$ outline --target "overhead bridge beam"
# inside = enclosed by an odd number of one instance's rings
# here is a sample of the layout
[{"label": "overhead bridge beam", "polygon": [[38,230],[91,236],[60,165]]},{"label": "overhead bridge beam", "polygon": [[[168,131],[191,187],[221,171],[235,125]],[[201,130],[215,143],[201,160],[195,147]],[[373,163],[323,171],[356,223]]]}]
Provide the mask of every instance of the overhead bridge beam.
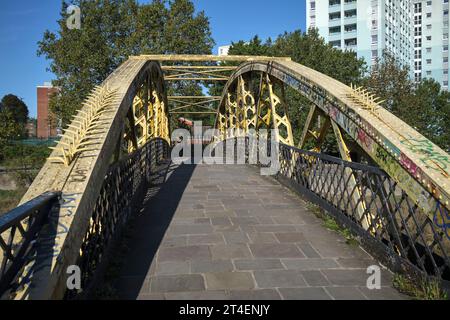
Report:
[{"label": "overhead bridge beam", "polygon": [[246,56],[230,55],[226,56],[208,55],[142,55],[138,56],[133,56],[129,58],[133,59],[165,62],[169,61],[176,62],[218,62],[222,61],[233,62],[258,61],[291,61],[291,57],[278,57],[256,56]]}]

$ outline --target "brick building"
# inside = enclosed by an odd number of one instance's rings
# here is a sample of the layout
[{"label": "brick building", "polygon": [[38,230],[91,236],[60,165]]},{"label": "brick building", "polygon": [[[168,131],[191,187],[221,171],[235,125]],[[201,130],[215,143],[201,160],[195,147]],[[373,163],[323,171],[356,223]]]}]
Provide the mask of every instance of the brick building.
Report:
[{"label": "brick building", "polygon": [[51,83],[46,83],[42,86],[38,86],[37,89],[37,138],[42,139],[47,139],[52,138],[57,136],[57,131],[56,124],[49,121],[50,112],[49,107],[49,101],[52,95],[58,92],[57,88],[52,86]]},{"label": "brick building", "polygon": [[37,134],[37,124],[36,126],[37,121],[34,119],[29,119],[27,123],[25,128],[27,133],[27,137],[30,138],[36,138]]}]

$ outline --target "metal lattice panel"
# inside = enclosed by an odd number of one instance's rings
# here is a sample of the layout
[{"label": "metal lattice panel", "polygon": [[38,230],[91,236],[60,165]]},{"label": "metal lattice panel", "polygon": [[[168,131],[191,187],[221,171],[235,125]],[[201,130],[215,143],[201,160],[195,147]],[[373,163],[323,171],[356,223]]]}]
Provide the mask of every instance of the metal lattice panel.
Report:
[{"label": "metal lattice panel", "polygon": [[[78,265],[82,271],[82,282],[83,294],[91,291],[101,273],[101,268],[107,261],[108,252],[113,248],[112,241],[118,237],[123,226],[127,223],[133,212],[133,208],[144,195],[146,190],[151,182],[151,176],[160,162],[169,157],[169,148],[167,142],[163,139],[158,138],[152,140],[138,150],[111,167],[107,174],[96,202],[89,226],[82,243]],[[75,298],[79,292],[67,292],[67,298]]]},{"label": "metal lattice panel", "polygon": [[[419,272],[445,280],[450,281],[450,260],[448,254],[450,250],[450,241],[442,230],[436,227],[435,221],[427,216],[410,198],[399,186],[396,182],[383,171],[375,167],[345,161],[325,155],[306,151],[285,145],[280,145],[280,154],[281,176],[288,179],[303,190],[312,193],[324,203],[330,206],[360,227],[365,233],[390,249],[391,253],[396,254],[414,266]],[[450,214],[438,203],[435,212],[435,220],[444,214]],[[359,203],[365,203],[365,208],[363,214],[359,215],[358,207]],[[351,187],[350,180],[353,175],[357,183]]]}]

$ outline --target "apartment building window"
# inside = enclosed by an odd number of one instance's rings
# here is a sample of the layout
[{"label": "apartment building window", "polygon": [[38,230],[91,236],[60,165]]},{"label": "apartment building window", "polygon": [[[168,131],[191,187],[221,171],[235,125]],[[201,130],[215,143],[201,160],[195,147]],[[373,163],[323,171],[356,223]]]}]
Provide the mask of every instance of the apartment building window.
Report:
[{"label": "apartment building window", "polygon": [[348,10],[344,12],[344,14],[345,18],[349,18],[356,17],[357,15],[357,10],[355,9],[351,10]]},{"label": "apartment building window", "polygon": [[339,26],[335,26],[337,27],[333,27],[329,28],[329,34],[332,35],[336,34],[341,32],[341,27]]},{"label": "apartment building window", "polygon": [[443,63],[448,63],[449,59],[448,57],[444,57],[443,59]]},{"label": "apartment building window", "polygon": [[429,76],[433,75],[432,74],[432,72],[430,71],[426,71],[426,75]]},{"label": "apartment building window", "polygon": [[352,38],[350,39],[346,39],[345,41],[345,45],[348,46],[356,46],[357,44],[357,38]]},{"label": "apartment building window", "polygon": [[372,29],[377,29],[378,28],[378,24],[377,20],[372,20]]},{"label": "apartment building window", "polygon": [[429,66],[430,65],[432,64],[432,59],[427,59],[426,62]]},{"label": "apartment building window", "polygon": [[348,32],[352,32],[357,30],[357,24],[351,24],[349,25],[345,25],[345,31]]},{"label": "apartment building window", "polygon": [[430,47],[426,48],[427,53],[432,53],[432,49],[433,48]]},{"label": "apartment building window", "polygon": [[427,6],[431,6],[432,5],[432,1],[427,1]]},{"label": "apartment building window", "polygon": [[420,82],[421,80],[421,74],[419,73],[418,72],[415,76],[415,80],[416,82]]},{"label": "apartment building window", "polygon": [[372,34],[371,39],[372,44],[377,44],[378,42],[378,35],[373,35]]},{"label": "apartment building window", "polygon": [[335,13],[330,13],[329,16],[329,20],[331,21],[336,20],[341,18],[341,13],[339,12],[333,12]]},{"label": "apartment building window", "polygon": [[431,18],[432,17],[432,13],[427,13],[426,16],[427,18]]},{"label": "apartment building window", "polygon": [[335,41],[333,41],[329,42],[331,46],[332,45],[334,47],[341,47],[341,41],[339,40]]},{"label": "apartment building window", "polygon": [[329,0],[329,6],[341,5],[339,4],[341,4],[341,1],[339,0]]},{"label": "apartment building window", "polygon": [[448,45],[444,45],[443,47],[443,51],[445,52],[448,51],[449,47]]},{"label": "apartment building window", "polygon": [[432,40],[432,36],[427,36],[426,39],[427,41],[431,41]]},{"label": "apartment building window", "polygon": [[316,6],[315,1],[311,1],[310,4],[310,6],[311,10],[315,10]]}]

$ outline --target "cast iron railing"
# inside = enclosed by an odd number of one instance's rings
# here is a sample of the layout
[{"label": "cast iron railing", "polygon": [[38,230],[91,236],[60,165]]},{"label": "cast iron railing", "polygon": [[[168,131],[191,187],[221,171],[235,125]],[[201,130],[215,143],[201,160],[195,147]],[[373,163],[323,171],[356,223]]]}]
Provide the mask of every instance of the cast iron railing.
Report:
[{"label": "cast iron railing", "polygon": [[378,168],[362,164],[348,162],[326,155],[306,151],[285,145],[280,145],[280,166],[279,179],[331,213],[340,222],[361,236],[362,241],[371,247],[371,253],[397,271],[413,272],[417,275],[426,275],[440,279],[447,286],[450,279],[450,242],[446,228],[441,227],[449,220],[449,212],[437,201],[432,214],[423,212],[393,180],[383,171]]},{"label": "cast iron railing", "polygon": [[114,248],[114,243],[120,236],[121,230],[134,212],[134,206],[139,205],[140,201],[145,195],[146,191],[151,183],[151,178],[159,164],[169,156],[169,145],[165,140],[157,138],[152,140],[141,148],[111,167],[106,176],[91,217],[88,229],[84,237],[77,265],[80,267],[82,273],[81,278],[81,284],[82,292],[67,291],[66,299],[84,298],[93,293],[93,289],[98,282],[102,275]]},{"label": "cast iron railing", "polygon": [[25,266],[35,257],[36,251],[38,246],[36,240],[43,227],[47,224],[50,214],[53,209],[58,210],[60,193],[58,192],[48,192],[20,206],[6,214],[0,217],[0,298],[7,294],[7,292],[14,292],[28,281],[26,275],[22,272]]}]

